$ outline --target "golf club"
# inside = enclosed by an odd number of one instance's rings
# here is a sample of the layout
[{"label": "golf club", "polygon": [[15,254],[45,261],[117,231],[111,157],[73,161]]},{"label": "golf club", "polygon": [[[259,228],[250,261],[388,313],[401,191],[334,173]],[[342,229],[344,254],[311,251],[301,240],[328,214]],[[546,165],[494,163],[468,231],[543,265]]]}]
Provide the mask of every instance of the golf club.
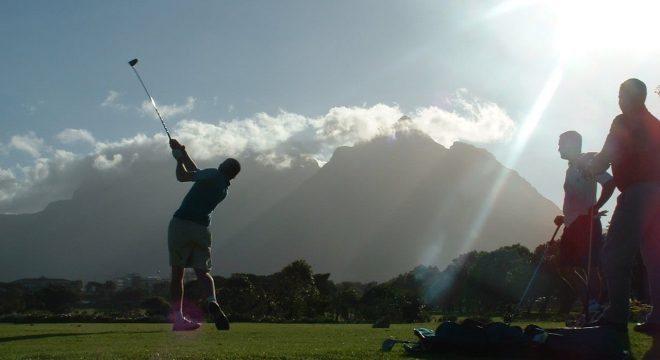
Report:
[{"label": "golf club", "polygon": [[505,314],[504,317],[504,321],[507,325],[511,323],[517,312],[519,312],[523,302],[526,297],[528,292],[537,276],[540,269],[543,263],[548,251],[550,247],[549,245],[553,242],[561,226],[559,223],[554,231],[549,243],[545,244],[544,251],[540,260],[525,290],[524,291],[522,296],[513,313]]},{"label": "golf club", "polygon": [[398,340],[392,339],[388,339],[383,342],[383,343],[381,347],[381,351],[391,351],[394,346],[398,343],[405,344],[417,344],[417,342],[412,341]]},{"label": "golf club", "polygon": [[[594,211],[593,205],[589,210],[589,218],[590,216],[588,239],[588,257],[586,273],[585,286],[585,293],[584,316],[585,320],[584,323],[586,327],[591,322],[589,309],[591,284],[592,251],[593,243],[593,238],[594,234],[593,229],[595,217],[598,215]],[[592,204],[597,204],[596,183],[595,176],[591,174],[591,181],[593,182],[594,186],[592,190]],[[587,154],[593,154],[592,152]]]},{"label": "golf club", "polygon": [[167,127],[166,126],[153,98],[149,93],[142,79],[136,69],[135,66],[138,62],[138,58],[136,58],[132,60],[127,63],[131,66],[146,93],[147,96],[156,112],[165,131],[169,139],[171,140],[171,137]]}]

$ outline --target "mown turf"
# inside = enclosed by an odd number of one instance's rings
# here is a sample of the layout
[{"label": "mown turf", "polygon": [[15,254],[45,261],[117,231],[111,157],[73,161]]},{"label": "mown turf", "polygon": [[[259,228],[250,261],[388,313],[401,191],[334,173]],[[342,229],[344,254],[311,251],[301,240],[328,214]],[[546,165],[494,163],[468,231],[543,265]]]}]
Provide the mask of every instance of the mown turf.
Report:
[{"label": "mown turf", "polygon": [[[233,325],[230,332],[219,332],[210,324],[205,324],[201,330],[188,333],[172,333],[168,324],[46,324],[24,325],[0,324],[0,359],[7,359],[395,359],[408,358],[399,344],[390,352],[381,352],[380,347],[384,339],[391,338],[414,340],[411,330],[415,327],[433,328],[438,324],[397,324],[388,329],[373,329],[368,325],[282,324],[258,324],[238,323]],[[630,331],[630,341],[635,359],[658,359],[654,343],[660,341]],[[559,327],[558,323],[538,323],[545,327]],[[653,353],[648,353],[653,344]],[[450,357],[457,360],[462,357]]]}]

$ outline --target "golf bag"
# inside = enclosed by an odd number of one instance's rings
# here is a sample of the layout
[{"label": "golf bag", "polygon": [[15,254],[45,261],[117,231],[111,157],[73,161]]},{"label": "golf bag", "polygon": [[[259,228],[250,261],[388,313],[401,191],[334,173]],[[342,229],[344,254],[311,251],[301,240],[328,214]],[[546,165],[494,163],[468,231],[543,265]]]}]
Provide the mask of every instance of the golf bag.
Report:
[{"label": "golf bag", "polygon": [[627,359],[628,356],[617,333],[609,328],[557,329],[544,329],[534,325],[530,325],[523,329],[517,326],[511,326],[498,322],[486,324],[468,319],[460,323],[448,321],[441,324],[435,331],[429,329],[419,328],[413,330],[418,339],[416,344],[404,344],[406,351],[412,353],[449,353],[470,356],[509,359],[530,359],[597,360],[616,360]]},{"label": "golf bag", "polygon": [[406,351],[413,352],[452,353],[475,356],[486,356],[508,358],[518,357],[529,352],[533,342],[533,336],[526,335],[520,327],[507,325],[499,322],[486,324],[473,320],[467,319],[461,323],[450,321],[443,322],[435,331],[423,328],[414,330],[414,334],[419,338],[418,345],[406,346]]}]

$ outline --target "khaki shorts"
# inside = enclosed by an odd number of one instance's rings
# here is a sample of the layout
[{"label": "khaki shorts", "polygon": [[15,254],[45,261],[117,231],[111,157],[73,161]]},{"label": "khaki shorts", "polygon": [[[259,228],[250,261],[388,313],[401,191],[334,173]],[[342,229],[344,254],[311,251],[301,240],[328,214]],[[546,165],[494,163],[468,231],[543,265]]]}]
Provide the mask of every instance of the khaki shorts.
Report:
[{"label": "khaki shorts", "polygon": [[168,233],[169,262],[172,267],[194,268],[204,270],[211,270],[212,266],[211,257],[211,234],[208,227],[202,225],[194,222],[173,217],[169,224]]}]

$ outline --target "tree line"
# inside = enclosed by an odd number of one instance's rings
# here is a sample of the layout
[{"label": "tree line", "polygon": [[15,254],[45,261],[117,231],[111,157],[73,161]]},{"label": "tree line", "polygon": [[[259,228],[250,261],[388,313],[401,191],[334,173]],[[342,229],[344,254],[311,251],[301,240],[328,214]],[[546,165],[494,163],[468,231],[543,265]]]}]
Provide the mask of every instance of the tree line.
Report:
[{"label": "tree line", "polygon": [[[517,305],[537,266],[539,270],[522,305],[523,313],[542,315],[552,313],[562,301],[573,301],[562,297],[565,284],[558,273],[558,242],[551,242],[538,246],[533,252],[520,245],[507,246],[491,251],[473,251],[458,257],[442,271],[436,267],[420,266],[383,283],[333,282],[329,273],[316,274],[305,260],[297,260],[272,275],[236,273],[228,277],[214,276],[220,303],[232,321],[295,322],[406,322],[428,321],[432,314],[483,316],[497,316],[511,310]],[[150,287],[142,286],[139,281],[119,290],[111,280],[104,283],[90,282],[85,287],[62,284],[52,284],[37,290],[31,290],[15,283],[0,283],[0,319],[14,319],[22,314],[50,314],[77,313],[77,321],[116,320],[167,321],[169,309],[169,284],[167,280]],[[202,286],[195,279],[185,284],[185,311],[193,318],[203,319],[205,308]],[[636,287],[635,298],[644,297],[641,285]],[[641,284],[642,272],[638,272],[635,283]]]}]

